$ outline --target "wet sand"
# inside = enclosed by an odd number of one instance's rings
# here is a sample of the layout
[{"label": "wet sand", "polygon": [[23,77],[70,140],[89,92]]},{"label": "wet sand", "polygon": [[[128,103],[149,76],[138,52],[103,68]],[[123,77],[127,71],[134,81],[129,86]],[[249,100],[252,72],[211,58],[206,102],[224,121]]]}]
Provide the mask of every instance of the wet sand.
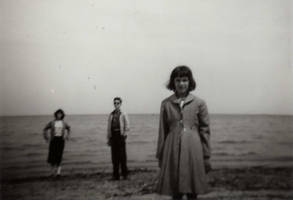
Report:
[{"label": "wet sand", "polygon": [[[107,199],[122,200],[131,199],[136,200],[171,199],[167,196],[162,196],[155,194],[154,187],[158,170],[153,168],[141,168],[137,167],[130,169],[129,180],[110,181],[111,176],[111,172],[88,172],[64,175],[58,178],[45,176],[21,178],[8,180],[2,180],[1,189],[2,199],[9,200],[48,200],[56,199],[61,200],[92,200]],[[293,167],[240,167],[236,168],[223,168],[215,169],[208,174],[209,185],[211,186],[211,193],[199,196],[199,199],[207,199],[238,200],[243,199],[247,200],[282,199],[293,199]]]}]

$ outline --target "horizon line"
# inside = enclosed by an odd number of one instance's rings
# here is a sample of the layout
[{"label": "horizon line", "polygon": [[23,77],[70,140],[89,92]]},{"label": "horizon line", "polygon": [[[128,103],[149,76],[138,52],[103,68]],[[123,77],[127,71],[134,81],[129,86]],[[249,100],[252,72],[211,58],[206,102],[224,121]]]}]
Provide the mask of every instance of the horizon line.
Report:
[{"label": "horizon line", "polygon": [[[267,113],[209,113],[209,115],[233,115],[237,116],[241,115],[250,116],[288,116],[293,117],[293,114],[281,114],[275,113],[277,114]],[[53,114],[21,114],[19,115],[0,115],[0,117],[30,117],[47,116],[53,116]],[[77,116],[94,115],[109,115],[109,113],[98,113],[92,114],[94,113],[82,114],[78,114],[74,113],[76,114],[66,114],[66,116]],[[126,113],[129,115],[159,115],[159,113]]]}]

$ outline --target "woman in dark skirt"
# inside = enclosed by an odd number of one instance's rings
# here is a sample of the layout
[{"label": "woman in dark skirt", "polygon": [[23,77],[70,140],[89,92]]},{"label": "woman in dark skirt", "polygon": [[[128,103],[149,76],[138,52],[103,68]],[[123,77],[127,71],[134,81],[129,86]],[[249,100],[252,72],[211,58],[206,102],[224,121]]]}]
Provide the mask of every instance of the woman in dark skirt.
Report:
[{"label": "woman in dark skirt", "polygon": [[[47,124],[43,131],[46,142],[50,142],[49,146],[49,150],[47,162],[52,166],[52,175],[57,175],[57,176],[61,175],[61,165],[63,152],[65,143],[65,139],[67,140],[69,139],[70,131],[70,126],[63,120],[65,116],[65,114],[63,110],[62,109],[58,109],[54,114],[55,119]],[[49,138],[48,136],[48,130],[50,130]]]}]

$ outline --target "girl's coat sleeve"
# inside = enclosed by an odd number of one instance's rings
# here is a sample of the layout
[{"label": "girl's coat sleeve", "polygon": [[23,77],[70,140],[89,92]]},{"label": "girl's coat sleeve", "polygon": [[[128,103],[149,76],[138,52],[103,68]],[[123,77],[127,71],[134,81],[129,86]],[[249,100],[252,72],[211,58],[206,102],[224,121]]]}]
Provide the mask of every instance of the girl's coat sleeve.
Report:
[{"label": "girl's coat sleeve", "polygon": [[199,132],[201,140],[203,146],[203,150],[204,158],[206,159],[210,158],[211,154],[210,141],[210,133],[209,118],[208,109],[205,102],[202,102],[199,107],[199,112],[198,116],[199,120]]},{"label": "girl's coat sleeve", "polygon": [[168,133],[167,119],[166,115],[166,111],[164,107],[164,103],[161,104],[160,113],[159,130],[158,136],[157,147],[156,157],[161,161],[163,152],[164,145],[165,139]]}]

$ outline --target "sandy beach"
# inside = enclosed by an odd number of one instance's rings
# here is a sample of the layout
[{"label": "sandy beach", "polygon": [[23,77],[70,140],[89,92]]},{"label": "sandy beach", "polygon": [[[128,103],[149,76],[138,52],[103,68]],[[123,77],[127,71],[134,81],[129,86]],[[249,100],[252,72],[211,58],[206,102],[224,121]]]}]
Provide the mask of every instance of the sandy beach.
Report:
[{"label": "sandy beach", "polygon": [[[128,180],[114,181],[110,181],[111,175],[109,172],[81,173],[64,175],[58,178],[54,177],[45,176],[7,180],[2,181],[2,199],[9,200],[15,200],[19,199],[24,200],[28,199],[33,200],[45,200],[50,199],[67,200],[88,200],[111,199],[123,200],[130,199],[144,200],[163,199],[171,199],[167,196],[160,196],[155,194],[154,187],[156,181],[157,169],[151,168],[137,168],[130,169],[130,175]],[[241,199],[255,199],[259,200],[270,199],[293,199],[293,171],[292,167],[242,167],[240,168],[223,168],[215,169],[208,175],[211,192],[205,195],[199,196],[199,199],[220,199],[224,200]]]}]

